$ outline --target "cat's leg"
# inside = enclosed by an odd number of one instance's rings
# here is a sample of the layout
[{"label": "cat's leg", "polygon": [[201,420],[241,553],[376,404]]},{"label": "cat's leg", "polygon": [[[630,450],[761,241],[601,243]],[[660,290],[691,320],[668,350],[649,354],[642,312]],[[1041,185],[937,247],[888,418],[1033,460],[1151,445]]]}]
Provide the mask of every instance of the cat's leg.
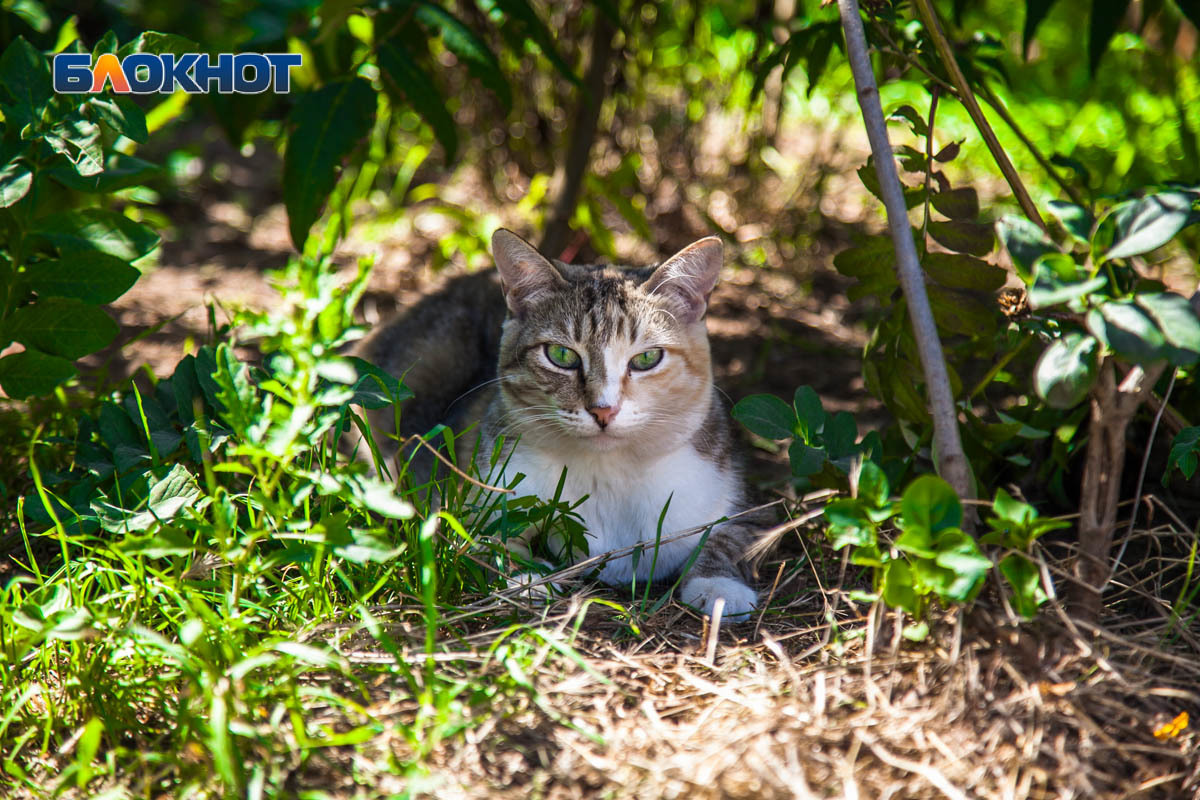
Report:
[{"label": "cat's leg", "polygon": [[698,609],[711,617],[719,597],[724,599],[723,616],[727,618],[745,618],[757,607],[758,595],[750,583],[753,578],[753,568],[745,556],[758,531],[758,527],[732,522],[714,528],[687,574],[683,578],[679,597],[684,603]]},{"label": "cat's leg", "polygon": [[556,582],[542,582],[543,574],[537,570],[528,567],[540,566],[549,571],[553,570],[553,565],[534,556],[532,552],[532,542],[538,531],[535,527],[530,527],[521,534],[510,538],[503,545],[513,563],[521,567],[519,571],[509,574],[506,579],[509,588],[523,588],[521,594],[534,601],[545,602],[550,599],[551,593],[560,594],[562,589]]}]

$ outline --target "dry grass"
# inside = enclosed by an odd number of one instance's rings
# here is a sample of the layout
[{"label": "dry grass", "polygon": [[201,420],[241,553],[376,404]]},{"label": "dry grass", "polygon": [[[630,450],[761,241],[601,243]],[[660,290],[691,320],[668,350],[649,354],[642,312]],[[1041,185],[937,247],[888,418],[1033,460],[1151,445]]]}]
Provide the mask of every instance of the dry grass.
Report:
[{"label": "dry grass", "polygon": [[[726,798],[1065,798],[1200,797],[1200,740],[1193,727],[1160,742],[1153,731],[1183,710],[1200,717],[1200,644],[1196,629],[1173,619],[1164,592],[1178,590],[1178,551],[1193,536],[1165,526],[1132,534],[1129,550],[1154,540],[1159,554],[1142,557],[1116,575],[1107,615],[1097,627],[1082,625],[1053,600],[1034,623],[1017,624],[1003,606],[984,600],[965,612],[940,615],[928,640],[914,644],[898,636],[895,616],[851,603],[842,590],[825,589],[817,572],[792,576],[773,588],[780,601],[757,621],[710,630],[692,611],[670,604],[632,630],[630,619],[576,595],[545,609],[527,608],[530,622],[553,640],[572,643],[580,659],[554,657],[551,645],[540,647],[527,674],[536,691],[512,697],[505,708],[477,708],[483,723],[437,745],[428,761],[429,775],[418,782],[387,774],[384,755],[407,757],[412,751],[401,737],[377,739],[371,749],[308,768],[299,783],[329,788],[334,775],[345,781],[338,796],[360,796],[365,785],[382,794],[420,789],[440,798]],[[510,630],[485,628],[457,639],[440,667],[502,677],[506,669],[487,649]],[[409,721],[416,710],[401,687],[377,686],[371,716]],[[383,654],[342,643],[351,659],[374,660]]]}]

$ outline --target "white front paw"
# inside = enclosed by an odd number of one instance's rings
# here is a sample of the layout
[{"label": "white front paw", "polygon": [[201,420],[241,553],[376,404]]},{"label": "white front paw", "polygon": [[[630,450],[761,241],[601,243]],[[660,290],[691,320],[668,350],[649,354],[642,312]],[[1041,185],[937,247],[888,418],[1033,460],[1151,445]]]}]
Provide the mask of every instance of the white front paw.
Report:
[{"label": "white front paw", "polygon": [[727,618],[747,617],[756,607],[757,593],[753,589],[737,579],[726,577],[697,577],[686,581],[682,587],[680,597],[683,603],[701,610],[711,618],[717,598],[723,598],[725,602],[723,616]]}]

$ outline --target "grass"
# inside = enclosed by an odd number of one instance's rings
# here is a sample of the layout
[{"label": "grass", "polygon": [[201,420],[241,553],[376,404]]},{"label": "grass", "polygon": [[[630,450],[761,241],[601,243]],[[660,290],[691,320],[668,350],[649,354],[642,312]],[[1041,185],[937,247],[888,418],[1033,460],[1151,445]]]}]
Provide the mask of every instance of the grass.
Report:
[{"label": "grass", "polygon": [[[618,592],[578,581],[603,555],[541,578],[569,588],[566,597],[535,602],[504,581],[508,553],[488,544],[537,525],[572,533],[570,509],[508,500],[452,473],[435,510],[406,477],[399,492],[338,455],[331,435],[349,420],[351,402],[381,402],[404,392],[338,357],[366,271],[342,294],[326,267],[294,265],[282,276],[283,313],[240,316],[241,328],[264,354],[264,368],[254,373],[226,347],[204,350],[170,380],[103,404],[78,426],[86,434],[73,471],[42,469],[58,444],[33,445],[28,456],[33,485],[23,501],[23,571],[0,591],[0,763],[8,794],[18,797],[704,797],[931,796],[1183,796],[1200,791],[1195,729],[1159,741],[1153,731],[1185,709],[1200,716],[1200,637],[1196,630],[1195,534],[1179,523],[1132,534],[1102,628],[1082,629],[1053,599],[1032,626],[987,600],[937,616],[925,643],[907,642],[897,615],[855,600],[862,577],[819,536],[785,538],[783,555],[762,567],[769,605],[744,625],[713,625],[654,586]],[[796,519],[805,519],[827,496],[819,493],[789,505]],[[1039,562],[1045,576],[1067,560],[1062,553]]]}]

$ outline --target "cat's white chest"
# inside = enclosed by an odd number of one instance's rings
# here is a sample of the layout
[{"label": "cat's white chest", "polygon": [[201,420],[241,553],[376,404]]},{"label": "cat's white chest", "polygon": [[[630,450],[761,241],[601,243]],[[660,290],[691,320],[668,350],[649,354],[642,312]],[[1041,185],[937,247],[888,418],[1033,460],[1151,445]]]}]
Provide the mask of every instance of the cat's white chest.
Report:
[{"label": "cat's white chest", "polygon": [[[516,488],[517,495],[534,495],[546,500],[553,499],[564,465],[568,468],[561,499],[573,503],[586,495],[586,499],[576,510],[586,525],[589,552],[592,556],[646,542],[635,568],[639,581],[648,579],[653,565],[654,574],[662,579],[678,572],[700,540],[701,532],[658,545],[656,558],[654,545],[661,523],[661,539],[669,538],[689,528],[704,526],[734,512],[737,495],[735,477],[701,456],[688,444],[652,463],[641,463],[607,452],[590,458],[569,460],[536,450],[517,447],[504,473],[508,481],[521,472],[526,476]],[[600,572],[601,580],[616,585],[628,582],[634,572],[634,557],[627,555],[609,561]]]}]

